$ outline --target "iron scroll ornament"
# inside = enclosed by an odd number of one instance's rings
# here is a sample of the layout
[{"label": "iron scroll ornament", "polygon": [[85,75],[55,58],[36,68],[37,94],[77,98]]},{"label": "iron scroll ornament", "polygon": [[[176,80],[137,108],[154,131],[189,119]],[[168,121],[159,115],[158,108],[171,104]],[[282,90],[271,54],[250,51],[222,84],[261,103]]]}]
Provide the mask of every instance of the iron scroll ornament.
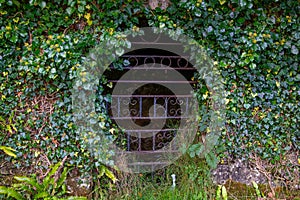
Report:
[{"label": "iron scroll ornament", "polygon": [[[100,44],[93,48],[86,57],[84,64],[80,68],[79,75],[75,81],[74,87],[72,93],[72,104],[74,120],[77,126],[77,131],[80,132],[81,139],[90,152],[99,162],[121,170],[125,172],[135,173],[150,172],[166,166],[170,164],[181,156],[185,152],[173,150],[186,149],[192,142],[197,132],[198,117],[199,115],[196,94],[192,94],[195,100],[189,102],[189,108],[190,112],[188,118],[182,121],[176,135],[170,144],[164,147],[162,151],[147,155],[136,152],[129,152],[123,151],[114,143],[110,121],[105,105],[101,103],[100,114],[96,113],[95,102],[96,98],[96,93],[99,81],[106,82],[107,80],[103,75],[104,71],[108,68],[110,64],[119,59],[123,54],[132,51],[131,44],[140,42],[142,48],[147,48],[147,41],[153,41],[153,37],[160,39],[151,44],[151,48],[154,48],[172,52],[177,55],[188,58],[188,62],[192,64],[197,70],[198,76],[204,80],[211,94],[210,98],[213,102],[211,107],[209,128],[210,132],[206,137],[203,147],[200,154],[204,156],[207,153],[214,147],[224,126],[225,116],[225,93],[222,79],[218,70],[213,66],[213,62],[207,55],[202,47],[194,40],[184,35],[181,29],[174,30],[155,28],[144,28],[138,30],[122,32],[111,36],[102,36]],[[189,82],[182,77],[173,68],[173,77],[179,81],[186,81],[188,86]],[[176,41],[176,45],[166,46],[164,41]],[[179,92],[176,88],[168,88],[177,96]],[[164,78],[157,73],[156,76],[149,77],[149,81],[155,77]],[[150,166],[146,163],[159,163],[156,167]],[[117,91],[125,88],[117,87]],[[120,125],[126,127],[125,123]],[[189,87],[184,89],[190,90]],[[178,49],[178,45],[182,47]],[[186,56],[187,52],[190,55]],[[129,77],[131,77],[129,70]],[[143,74],[138,75],[143,76]],[[164,86],[169,87],[169,85]]]}]

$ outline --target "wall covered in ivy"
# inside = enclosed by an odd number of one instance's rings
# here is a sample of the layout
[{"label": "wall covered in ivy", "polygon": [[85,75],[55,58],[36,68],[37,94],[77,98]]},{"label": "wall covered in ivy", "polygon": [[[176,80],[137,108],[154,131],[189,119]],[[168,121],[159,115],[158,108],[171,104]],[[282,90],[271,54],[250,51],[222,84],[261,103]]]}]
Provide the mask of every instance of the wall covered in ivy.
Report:
[{"label": "wall covered in ivy", "polygon": [[[17,159],[8,158],[1,154],[6,159],[12,159],[15,166],[35,164],[39,168],[39,158],[43,156],[54,162],[69,154],[69,164],[75,164],[85,170],[89,170],[88,162],[91,158],[80,140],[72,119],[71,98],[70,94],[74,79],[79,75],[78,67],[84,62],[87,51],[105,38],[114,38],[119,31],[145,26],[152,26],[172,29],[181,28],[188,35],[196,40],[205,48],[224,78],[227,94],[226,115],[226,130],[222,135],[219,146],[225,147],[225,152],[235,157],[246,157],[255,154],[274,163],[291,151],[299,152],[300,144],[300,78],[299,55],[300,44],[299,21],[300,5],[299,1],[216,0],[208,1],[171,1],[166,9],[153,9],[138,1],[125,0],[115,1],[54,0],[50,1],[30,0],[27,4],[17,0],[9,1],[0,0],[0,145],[9,146],[17,150]],[[116,39],[122,47],[121,40]]]}]

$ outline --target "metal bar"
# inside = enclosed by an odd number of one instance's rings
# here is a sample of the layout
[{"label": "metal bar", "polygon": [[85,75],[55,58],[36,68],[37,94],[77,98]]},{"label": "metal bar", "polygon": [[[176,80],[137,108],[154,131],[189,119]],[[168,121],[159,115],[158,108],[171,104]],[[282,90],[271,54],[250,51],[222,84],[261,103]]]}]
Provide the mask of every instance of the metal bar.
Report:
[{"label": "metal bar", "polygon": [[143,108],[142,103],[142,98],[140,95],[139,100],[139,116],[142,117],[142,106]]},{"label": "metal bar", "polygon": [[166,58],[181,58],[188,59],[189,56],[172,56],[156,55],[122,55],[121,58],[127,57],[130,58],[137,58],[142,57],[147,58],[151,57]]},{"label": "metal bar", "polygon": [[178,83],[182,84],[191,83],[189,84],[193,83],[197,83],[197,81],[173,81],[157,80],[110,80],[107,82],[120,83]]},{"label": "metal bar", "polygon": [[153,104],[154,108],[154,110],[153,113],[154,111],[153,117],[156,117],[156,102],[157,98],[155,96],[154,98],[154,106]]},{"label": "metal bar", "polygon": [[166,117],[167,116],[159,117],[150,117],[152,118],[148,117],[138,117],[130,116],[128,117],[109,117],[112,119],[150,119],[148,120],[153,119],[153,120],[158,119],[188,119],[189,117],[178,116],[174,116]]},{"label": "metal bar", "polygon": [[139,166],[154,165],[167,165],[173,162],[134,162],[132,163],[128,163],[129,166]]},{"label": "metal bar", "polygon": [[150,44],[155,45],[171,45],[180,46],[183,44],[179,43],[167,43],[157,42],[159,43],[153,42],[130,42],[133,44],[140,45],[138,44],[145,45],[145,44],[152,45]]},{"label": "metal bar", "polygon": [[109,117],[112,119],[155,119],[153,120],[158,119],[187,119],[190,117],[176,116],[171,116],[167,117],[163,116],[165,117],[151,117],[153,118],[147,117]]},{"label": "metal bar", "polygon": [[139,130],[134,129],[130,130],[126,130],[126,132],[153,132],[168,131],[179,131],[177,130],[182,131],[187,129],[143,129]]},{"label": "metal bar", "polygon": [[[138,70],[175,70],[173,69],[178,70],[186,70],[197,71],[197,69],[188,67],[175,67],[169,66],[171,67],[123,67],[123,69]],[[113,67],[112,69],[114,69]]]},{"label": "metal bar", "polygon": [[181,151],[177,150],[157,150],[151,151],[147,150],[149,151],[125,151],[127,152],[121,151],[116,151],[117,154],[138,154],[142,155],[147,154],[154,154],[165,153],[163,154],[170,153],[178,153]]},{"label": "metal bar", "polygon": [[139,132],[138,136],[139,134],[138,143],[138,151],[141,151],[141,132]]},{"label": "metal bar", "polygon": [[117,105],[118,113],[118,117],[120,117],[120,97],[118,97]]},{"label": "metal bar", "polygon": [[152,142],[153,142],[152,146],[152,150],[155,151],[155,140],[156,132],[154,132],[156,131],[152,132]]},{"label": "metal bar", "polygon": [[189,98],[186,98],[186,109],[185,116],[188,116],[189,114],[189,105],[188,107],[189,103],[188,105],[189,101]]},{"label": "metal bar", "polygon": [[168,118],[168,98],[165,98],[165,117]]},{"label": "metal bar", "polygon": [[175,97],[173,98],[177,97],[179,98],[182,97],[192,97],[194,96],[190,94],[186,95],[149,95],[151,94],[147,95],[125,95],[127,94],[123,95],[124,94],[116,95],[115,94],[110,96],[115,97],[129,97],[133,98],[137,97],[135,98],[142,97],[152,97],[156,98]]}]

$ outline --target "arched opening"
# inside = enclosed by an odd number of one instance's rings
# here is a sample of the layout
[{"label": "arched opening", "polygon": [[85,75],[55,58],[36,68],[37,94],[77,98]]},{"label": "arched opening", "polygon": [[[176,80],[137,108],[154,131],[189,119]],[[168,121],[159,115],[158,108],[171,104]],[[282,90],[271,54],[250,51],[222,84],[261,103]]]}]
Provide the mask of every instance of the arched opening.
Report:
[{"label": "arched opening", "polygon": [[[119,134],[115,142],[122,150],[131,151],[147,152],[152,151],[158,151],[170,143],[175,136],[178,128],[180,124],[180,120],[185,117],[184,114],[188,110],[182,110],[182,104],[187,105],[192,97],[191,91],[183,91],[179,94],[174,94],[174,92],[167,87],[170,86],[178,88],[182,87],[183,82],[173,78],[170,69],[174,69],[182,75],[186,80],[185,84],[189,83],[194,89],[196,82],[193,77],[197,70],[183,57],[168,51],[154,48],[146,48],[132,51],[120,56],[124,63],[121,67],[117,67],[112,64],[109,69],[105,71],[104,75],[110,84],[105,84],[104,95],[112,95],[117,83],[122,84],[127,91],[121,91],[116,95],[111,96],[115,103],[107,102],[107,110],[113,124],[118,124],[116,121],[127,124],[126,123],[132,120],[134,124],[142,128],[141,129],[133,128],[129,126]],[[147,76],[153,72],[162,74],[168,80],[164,82],[158,80],[148,80]],[[140,76],[133,80],[124,80],[122,77],[131,70],[133,75]],[[122,104],[126,104],[128,109],[126,114],[121,113],[125,110],[120,109]],[[164,118],[166,123],[161,127],[155,127]],[[141,85],[135,89],[135,83]],[[143,134],[147,134],[149,137],[143,137]],[[180,101],[177,96],[181,97]]]}]

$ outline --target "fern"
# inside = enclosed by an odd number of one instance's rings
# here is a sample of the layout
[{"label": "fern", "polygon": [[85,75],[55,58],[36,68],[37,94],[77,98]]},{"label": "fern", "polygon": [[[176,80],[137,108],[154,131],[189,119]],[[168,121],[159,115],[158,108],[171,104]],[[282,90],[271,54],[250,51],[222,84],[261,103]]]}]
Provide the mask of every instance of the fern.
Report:
[{"label": "fern", "polygon": [[36,179],[28,177],[22,176],[24,177],[20,177],[16,176],[14,178],[19,181],[22,182],[24,182],[30,185],[35,187],[37,190],[41,190],[43,189],[39,183],[38,183]]},{"label": "fern", "polygon": [[3,186],[0,186],[0,194],[8,195],[6,196],[8,197],[12,197],[18,200],[25,200],[25,199],[20,193],[15,190],[14,189]]},{"label": "fern", "polygon": [[[0,186],[0,194],[3,194],[18,200],[28,199],[39,200],[37,199],[56,200],[86,200],[86,197],[74,197],[62,198],[66,193],[66,187],[65,182],[69,169],[65,167],[60,175],[56,181],[55,176],[59,175],[58,173],[59,169],[63,162],[60,162],[52,166],[50,171],[40,184],[37,179],[35,174],[31,175],[31,177],[23,176],[17,176],[13,177],[18,181],[22,183],[18,184],[14,184],[10,187]],[[116,180],[113,174],[108,169],[104,168],[104,174],[112,179],[112,180]],[[25,194],[26,198],[23,196]]]},{"label": "fern", "polygon": [[113,173],[113,172],[108,169],[108,168],[103,165],[101,165],[100,170],[98,176],[98,178],[100,178],[105,174],[109,179],[113,181],[114,184],[117,180],[117,179]]}]

